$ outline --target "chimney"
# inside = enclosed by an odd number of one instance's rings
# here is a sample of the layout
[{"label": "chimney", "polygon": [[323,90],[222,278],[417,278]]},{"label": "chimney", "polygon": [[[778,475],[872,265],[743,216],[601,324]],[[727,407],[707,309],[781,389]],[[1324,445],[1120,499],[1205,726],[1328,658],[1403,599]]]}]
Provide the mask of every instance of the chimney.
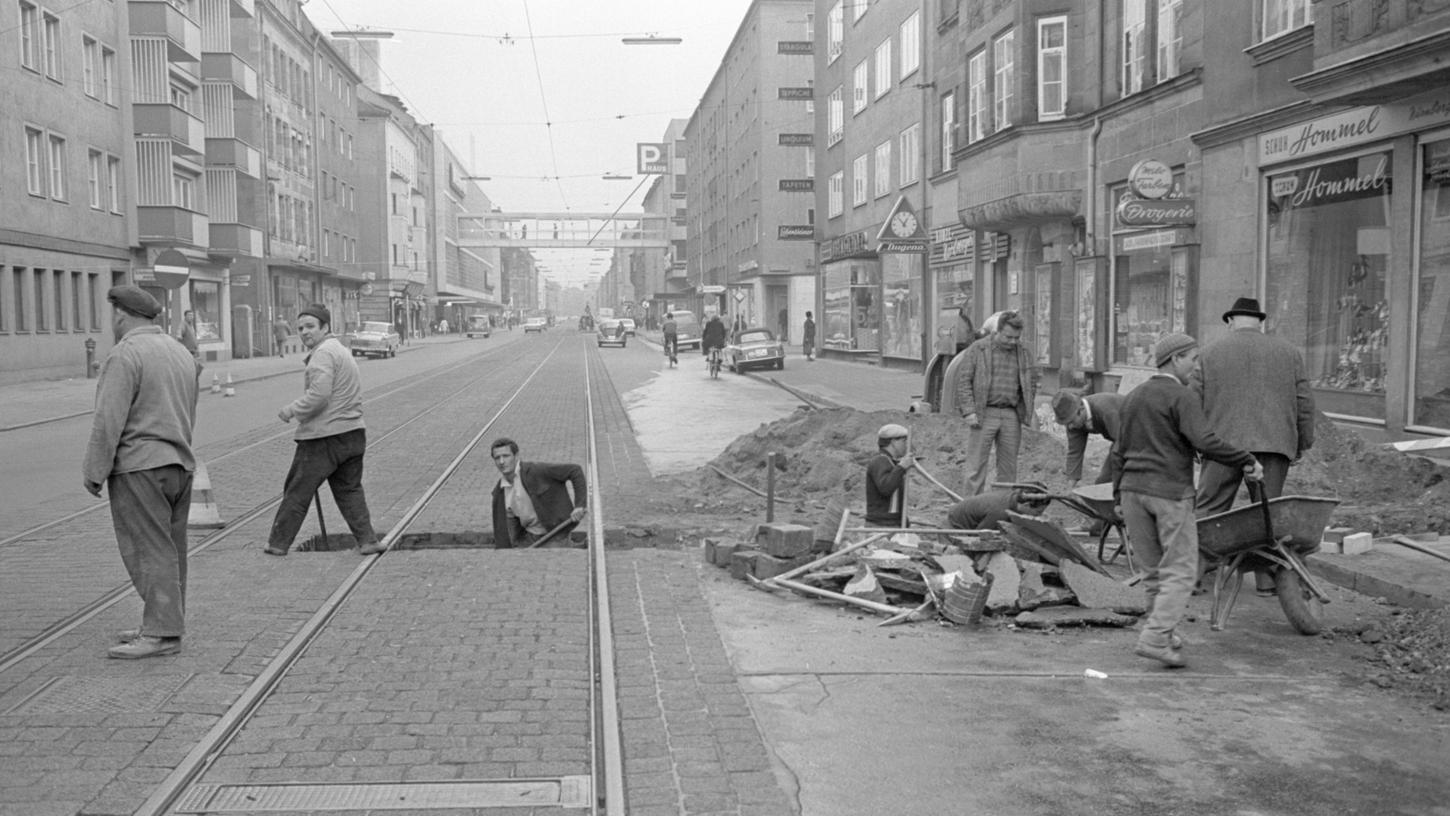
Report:
[{"label": "chimney", "polygon": [[333,31],[332,35],[338,48],[346,57],[350,65],[359,75],[364,85],[377,91],[381,92],[380,76],[381,40],[394,37],[393,32],[376,30],[356,30],[354,31]]}]

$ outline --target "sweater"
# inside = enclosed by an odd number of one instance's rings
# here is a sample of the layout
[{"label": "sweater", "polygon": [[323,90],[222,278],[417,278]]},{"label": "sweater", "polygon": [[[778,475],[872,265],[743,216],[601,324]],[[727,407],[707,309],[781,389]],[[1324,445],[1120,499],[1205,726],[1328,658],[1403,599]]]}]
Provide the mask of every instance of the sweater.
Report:
[{"label": "sweater", "polygon": [[1114,469],[1114,496],[1129,491],[1172,500],[1191,498],[1194,494],[1194,455],[1197,451],[1207,458],[1235,468],[1255,463],[1252,453],[1225,442],[1212,432],[1194,394],[1174,376],[1160,372],[1131,391],[1123,403],[1117,439],[1111,453]]},{"label": "sweater", "polygon": [[881,452],[874,456],[867,465],[867,475],[865,487],[866,499],[866,522],[872,525],[901,527],[902,509],[901,490],[905,480],[906,471],[885,453]]},{"label": "sweater", "polygon": [[360,379],[357,365],[352,353],[333,336],[328,336],[313,349],[305,359],[304,383],[305,394],[282,409],[300,422],[294,438],[299,440],[325,438],[364,428]]}]

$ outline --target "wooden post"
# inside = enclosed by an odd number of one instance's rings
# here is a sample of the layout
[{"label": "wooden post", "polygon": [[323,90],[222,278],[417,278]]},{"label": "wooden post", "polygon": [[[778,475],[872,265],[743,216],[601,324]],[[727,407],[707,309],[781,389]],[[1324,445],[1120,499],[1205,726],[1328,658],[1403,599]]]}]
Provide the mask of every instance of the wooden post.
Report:
[{"label": "wooden post", "polygon": [[795,591],[822,597],[861,607],[873,611],[891,616],[910,614],[913,610],[853,597],[832,591],[818,588],[805,584],[789,580],[783,580],[778,577],[771,581]]},{"label": "wooden post", "polygon": [[767,456],[766,523],[773,523],[774,517],[775,489],[775,476],[776,456],[776,452],[768,452]]}]

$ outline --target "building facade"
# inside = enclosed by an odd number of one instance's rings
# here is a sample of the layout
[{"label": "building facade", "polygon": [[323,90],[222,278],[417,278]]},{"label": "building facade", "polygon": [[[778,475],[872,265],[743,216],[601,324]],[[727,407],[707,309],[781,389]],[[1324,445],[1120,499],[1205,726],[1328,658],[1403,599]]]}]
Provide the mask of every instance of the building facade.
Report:
[{"label": "building facade", "polygon": [[748,325],[776,327],[781,315],[797,326],[815,302],[813,162],[814,125],[812,44],[813,4],[807,0],[758,0],[752,3],[685,130],[688,202],[687,271],[691,285],[701,294],[700,312],[718,312],[743,319]]},{"label": "building facade", "polygon": [[434,297],[430,319],[436,323],[446,319],[452,327],[463,327],[471,315],[488,315],[495,324],[502,324],[505,300],[500,249],[496,247],[462,246],[459,231],[468,227],[467,215],[491,211],[492,204],[475,177],[470,176],[462,161],[443,139],[441,133],[432,127],[424,127],[431,146],[431,187],[427,210],[430,227],[428,256],[431,278],[428,289]]}]

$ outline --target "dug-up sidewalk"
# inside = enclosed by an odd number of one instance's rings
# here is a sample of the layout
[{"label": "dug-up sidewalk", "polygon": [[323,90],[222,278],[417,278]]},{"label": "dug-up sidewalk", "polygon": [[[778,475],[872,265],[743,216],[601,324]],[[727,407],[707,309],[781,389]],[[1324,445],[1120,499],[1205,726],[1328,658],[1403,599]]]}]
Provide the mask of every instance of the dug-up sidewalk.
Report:
[{"label": "dug-up sidewalk", "polygon": [[[89,414],[93,409],[96,382],[94,378],[77,378],[42,380],[0,384],[0,433],[17,430],[44,423]],[[229,360],[205,363],[200,379],[203,389],[211,388],[214,376],[219,385],[224,387],[226,382],[240,383],[281,376],[298,374],[302,368],[303,353],[292,351],[284,357],[271,356]],[[445,335],[411,340],[397,351],[402,354],[435,344],[462,341],[463,335]]]}]

